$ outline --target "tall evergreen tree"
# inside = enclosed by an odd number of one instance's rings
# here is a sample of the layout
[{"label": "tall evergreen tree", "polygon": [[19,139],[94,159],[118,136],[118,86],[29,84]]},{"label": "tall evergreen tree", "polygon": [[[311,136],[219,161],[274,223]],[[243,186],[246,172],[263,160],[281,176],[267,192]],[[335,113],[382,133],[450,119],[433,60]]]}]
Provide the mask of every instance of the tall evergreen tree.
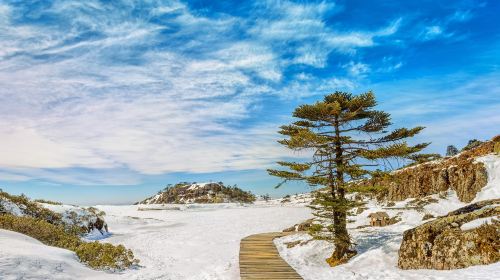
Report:
[{"label": "tall evergreen tree", "polygon": [[459,152],[459,150],[453,145],[449,145],[447,148],[446,152],[446,156],[454,156],[458,154]]},{"label": "tall evergreen tree", "polygon": [[332,266],[347,262],[356,252],[346,227],[348,210],[360,204],[355,201],[349,200],[346,196],[350,181],[366,178],[373,173],[380,175],[381,170],[373,170],[381,164],[388,163],[397,158],[410,159],[427,146],[428,142],[411,146],[404,140],[419,133],[424,127],[406,128],[400,128],[387,133],[386,129],[391,125],[389,113],[373,109],[377,105],[373,92],[356,95],[345,92],[335,92],[324,97],[323,101],[310,105],[302,105],[295,109],[293,116],[299,119],[291,124],[282,126],[279,132],[287,138],[278,142],[292,150],[297,151],[308,150],[312,152],[312,160],[305,162],[278,162],[285,170],[268,169],[268,174],[284,179],[279,186],[288,181],[297,180],[305,181],[311,185],[326,187],[327,191],[318,192],[312,207],[316,215],[321,219],[329,221],[330,225],[319,230],[314,234],[314,238],[330,240],[335,244],[335,249],[331,257],[326,261]]}]

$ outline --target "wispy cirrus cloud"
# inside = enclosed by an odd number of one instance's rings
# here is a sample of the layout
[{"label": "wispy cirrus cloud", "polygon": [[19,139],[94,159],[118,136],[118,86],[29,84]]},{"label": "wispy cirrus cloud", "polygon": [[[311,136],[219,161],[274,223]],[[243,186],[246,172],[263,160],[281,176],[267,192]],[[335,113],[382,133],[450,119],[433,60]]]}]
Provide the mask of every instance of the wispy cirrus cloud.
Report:
[{"label": "wispy cirrus cloud", "polygon": [[[330,51],[370,46],[375,36],[386,36],[394,31],[354,32],[335,32],[322,23],[324,15],[335,6],[327,3],[309,4],[282,3],[278,17],[269,19],[270,29],[259,25],[264,23],[257,19],[245,19],[228,15],[212,18],[193,13],[187,5],[179,1],[145,3],[139,6],[129,2],[109,3],[97,1],[59,1],[40,5],[4,4],[0,10],[2,25],[0,76],[0,133],[5,136],[0,138],[0,166],[22,176],[23,169],[28,177],[52,178],[57,181],[76,183],[69,175],[62,176],[53,172],[36,173],[34,169],[66,170],[70,168],[127,169],[144,174],[159,174],[167,172],[208,172],[264,168],[285,153],[274,141],[277,124],[260,122],[254,117],[260,96],[299,92],[298,85],[278,86],[287,67],[303,62],[307,51],[299,48],[282,52],[270,41],[289,40],[301,41],[312,38],[312,28],[320,28],[321,34],[316,38],[328,51],[319,59],[324,61]],[[235,37],[230,34],[253,22],[258,23],[245,37]],[[300,16],[302,31],[294,34],[287,20]],[[312,76],[307,80],[311,85],[300,86],[300,94],[310,94],[318,79]],[[343,85],[352,86],[346,78],[332,78],[331,86]],[[291,51],[296,58],[290,60],[285,58]],[[132,19],[126,14],[136,14]]]},{"label": "wispy cirrus cloud", "polygon": [[[70,0],[33,3],[7,1],[0,4],[0,133],[0,177],[20,180],[38,178],[71,184],[136,184],[144,175],[178,172],[198,173],[265,168],[284,155],[289,155],[274,141],[279,137],[275,131],[296,102],[335,90],[357,91],[363,89],[374,72],[382,76],[406,68],[407,63],[403,55],[392,53],[397,48],[406,48],[416,40],[405,33],[411,23],[406,20],[406,14],[395,14],[386,20],[353,27],[336,24],[338,16],[346,12],[345,7],[329,2],[260,1],[241,4],[248,12],[196,10],[191,3],[180,1],[83,1]],[[475,18],[473,9],[453,14],[456,22],[466,22]],[[421,20],[426,26],[441,25],[443,20]],[[413,107],[410,101],[407,105],[409,113]]]}]

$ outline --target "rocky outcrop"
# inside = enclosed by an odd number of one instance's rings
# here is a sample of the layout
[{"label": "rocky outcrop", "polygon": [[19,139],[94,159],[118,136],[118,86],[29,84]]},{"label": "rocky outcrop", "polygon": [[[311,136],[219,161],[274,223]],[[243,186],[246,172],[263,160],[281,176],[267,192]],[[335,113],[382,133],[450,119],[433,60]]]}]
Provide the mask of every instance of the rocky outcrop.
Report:
[{"label": "rocky outcrop", "polygon": [[[494,263],[500,261],[500,223],[494,219],[500,215],[500,199],[494,199],[475,203],[451,212],[446,215],[404,232],[403,240],[399,252],[398,266],[403,269],[437,269],[442,270],[462,268],[474,265]],[[493,217],[491,224],[482,224],[481,220],[488,217]],[[479,221],[475,227],[465,229],[460,227],[473,223]]]},{"label": "rocky outcrop", "polygon": [[485,142],[475,148],[462,152],[456,156],[450,157],[405,168],[394,172],[389,177],[368,180],[356,183],[361,185],[380,186],[387,187],[380,197],[393,201],[400,201],[409,198],[418,198],[446,191],[450,189],[454,190],[459,198],[463,202],[471,202],[479,191],[487,184],[487,172],[484,164],[475,160],[478,157],[493,153],[500,142],[500,135],[489,141]]},{"label": "rocky outcrop", "polygon": [[154,196],[144,200],[137,204],[152,204],[175,203],[214,203],[233,202],[250,203],[255,201],[255,196],[249,192],[244,191],[236,187],[237,186],[231,187],[226,186],[221,182],[217,183],[180,183],[173,186],[169,186]]},{"label": "rocky outcrop", "polygon": [[103,234],[108,232],[108,227],[104,219],[105,213],[93,207],[86,208],[41,200],[32,200],[23,195],[18,196],[3,192],[0,188],[0,215],[10,215],[22,217],[30,217],[48,222],[55,225],[61,225],[70,231],[77,231],[82,234],[90,232],[96,229]]},{"label": "rocky outcrop", "polygon": [[287,232],[304,231],[308,231],[312,225],[314,221],[314,219],[309,219],[299,224],[295,224],[294,226],[284,229],[283,232]]}]

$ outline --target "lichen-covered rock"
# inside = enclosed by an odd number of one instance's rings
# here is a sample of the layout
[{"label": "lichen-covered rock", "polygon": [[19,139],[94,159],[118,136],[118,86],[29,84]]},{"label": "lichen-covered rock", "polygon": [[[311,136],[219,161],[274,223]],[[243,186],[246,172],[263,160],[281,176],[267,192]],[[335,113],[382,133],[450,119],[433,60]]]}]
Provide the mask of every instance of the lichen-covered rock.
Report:
[{"label": "lichen-covered rock", "polygon": [[479,191],[487,184],[487,172],[484,164],[475,160],[478,157],[493,153],[496,145],[500,144],[500,137],[496,137],[489,141],[485,142],[475,148],[462,152],[458,155],[405,168],[394,172],[388,177],[367,180],[356,183],[360,185],[384,186],[386,189],[381,198],[391,201],[401,201],[410,198],[421,198],[433,194],[437,194],[451,189],[455,191],[461,202],[471,202]]},{"label": "lichen-covered rock", "polygon": [[495,263],[500,260],[500,224],[497,220],[489,224],[485,224],[469,229],[463,230],[459,228],[464,224],[486,217],[498,217],[500,213],[500,199],[494,199],[475,203],[451,212],[446,215],[404,232],[403,240],[399,252],[398,266],[403,269],[437,269],[442,270],[462,268],[475,265]]},{"label": "lichen-covered rock", "polygon": [[302,231],[308,231],[312,224],[314,220],[313,219],[309,219],[305,221],[301,223],[300,223],[288,228],[284,229],[283,232],[287,232]]}]

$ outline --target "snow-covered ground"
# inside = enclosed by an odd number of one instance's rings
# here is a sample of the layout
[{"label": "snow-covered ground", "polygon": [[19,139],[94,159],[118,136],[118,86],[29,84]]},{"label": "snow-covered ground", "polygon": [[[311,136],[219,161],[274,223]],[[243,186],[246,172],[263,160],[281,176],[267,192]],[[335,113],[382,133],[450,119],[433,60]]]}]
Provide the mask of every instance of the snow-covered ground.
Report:
[{"label": "snow-covered ground", "polygon": [[[425,214],[436,216],[444,215],[467,204],[460,202],[454,191],[450,191],[444,196],[434,195],[427,197],[438,201],[424,206],[422,210],[408,208],[411,199],[399,202],[389,208],[370,200],[366,206],[368,209],[356,216],[348,217],[352,220],[348,226],[355,243],[358,254],[346,264],[333,268],[329,267],[325,261],[333,251],[333,245],[325,241],[309,241],[311,237],[306,234],[293,235],[274,240],[281,255],[305,280],[342,279],[446,279],[498,279],[497,275],[500,271],[500,263],[483,266],[475,266],[463,269],[446,271],[428,270],[402,270],[397,268],[398,252],[404,231],[424,223],[422,219]],[[489,155],[478,159],[485,164],[488,174],[488,184],[483,188],[474,201],[496,198],[500,198],[500,156]],[[360,226],[369,224],[368,214],[376,211],[385,211],[392,217],[398,215],[402,220],[396,224],[384,227],[374,227],[356,228]],[[485,219],[463,225],[467,228],[477,226],[492,219]],[[287,242],[303,241],[302,245],[287,248]]]},{"label": "snow-covered ground", "polygon": [[0,279],[4,280],[35,279],[113,279],[117,276],[107,273],[93,270],[81,264],[76,256],[73,252],[63,249],[47,246],[35,239],[18,233],[0,229]]},{"label": "snow-covered ground", "polygon": [[[104,210],[111,235],[100,241],[123,245],[133,250],[136,258],[140,259],[140,268],[113,274],[91,270],[80,263],[72,252],[43,245],[37,241],[23,235],[2,231],[0,235],[0,279],[176,279],[205,279],[209,280],[224,279],[239,279],[238,257],[240,240],[248,235],[265,232],[278,231],[311,217],[310,209],[302,205],[283,205],[272,203],[258,203],[254,205],[227,204],[187,205],[179,210],[147,210],[138,211],[139,206],[98,206],[99,210]],[[30,239],[29,250],[18,252],[16,243],[9,243],[13,236]]]}]

